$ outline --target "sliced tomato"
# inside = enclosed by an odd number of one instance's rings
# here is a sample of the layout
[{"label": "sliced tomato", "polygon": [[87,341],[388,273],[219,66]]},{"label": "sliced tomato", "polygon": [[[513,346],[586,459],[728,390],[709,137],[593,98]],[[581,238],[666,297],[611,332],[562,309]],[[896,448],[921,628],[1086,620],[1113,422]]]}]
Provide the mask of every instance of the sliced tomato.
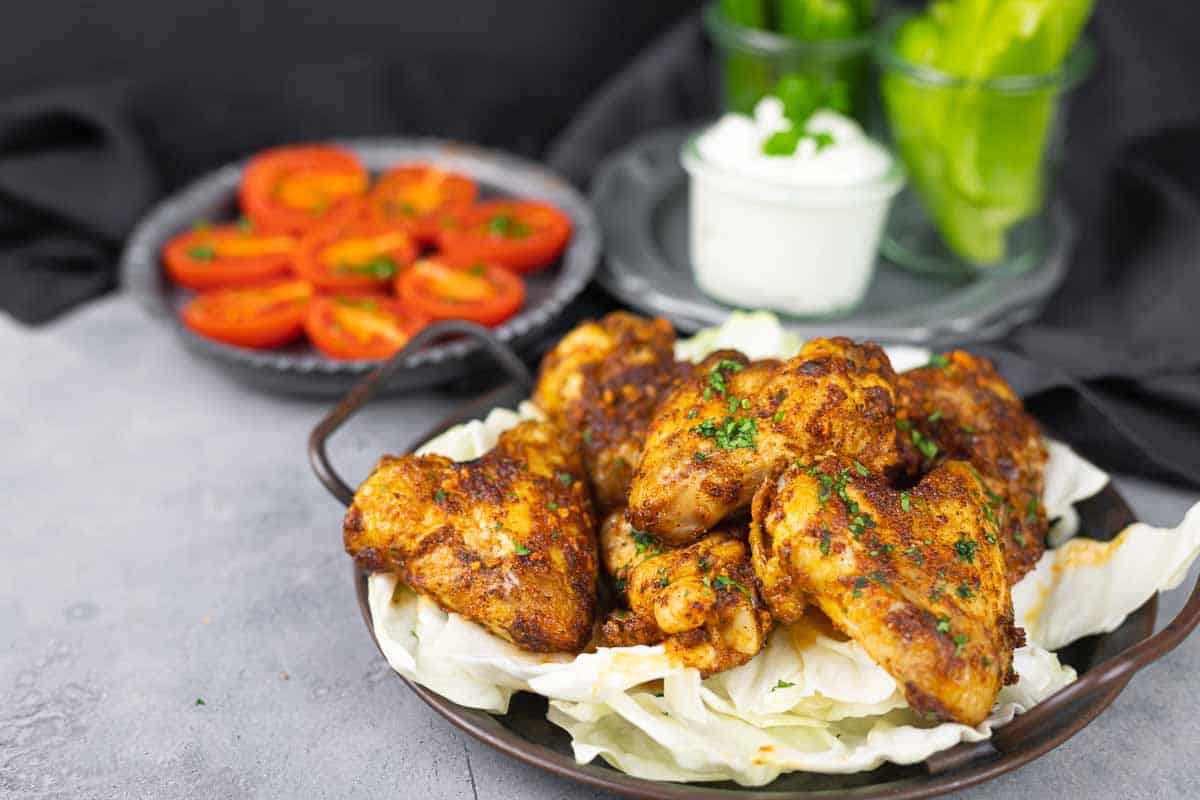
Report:
[{"label": "sliced tomato", "polygon": [[295,252],[294,266],[297,273],[321,289],[386,289],[400,272],[411,263],[418,253],[410,234],[401,229],[375,219],[362,204],[301,237]]},{"label": "sliced tomato", "polygon": [[402,227],[423,243],[433,243],[442,224],[457,219],[467,212],[475,201],[478,191],[476,183],[469,177],[439,169],[430,165],[410,164],[396,167],[381,175],[370,192],[367,200],[373,213],[382,221]]},{"label": "sliced tomato", "polygon": [[420,259],[396,279],[396,293],[405,306],[434,320],[461,319],[473,321],[486,325],[495,325],[512,316],[523,304],[525,293],[524,281],[516,274],[508,270],[477,261],[464,264],[442,256]]},{"label": "sliced tomato", "polygon": [[348,290],[317,296],[311,304],[306,315],[304,325],[308,337],[317,348],[331,358],[349,360],[387,358],[403,347],[417,331],[429,324],[430,320],[422,315],[404,307],[395,298],[379,293]]},{"label": "sliced tomato", "polygon": [[253,157],[244,170],[239,192],[243,212],[263,231],[302,233],[336,215],[350,203],[365,194],[369,179],[365,168],[352,153],[342,148],[328,145],[293,145],[266,150]]},{"label": "sliced tomato", "polygon": [[558,257],[570,238],[572,227],[570,218],[556,207],[540,202],[520,200],[498,200],[479,204],[460,219],[459,224],[443,227],[439,232],[439,241],[445,253],[459,261],[482,261],[520,272],[528,272],[548,266]]},{"label": "sliced tomato", "polygon": [[193,331],[208,338],[239,346],[264,349],[282,345],[298,337],[302,333],[305,311],[313,295],[313,288],[307,281],[287,280],[257,286],[220,289],[201,293],[186,304],[181,313],[183,323]]},{"label": "sliced tomato", "polygon": [[163,250],[164,265],[170,278],[177,284],[200,291],[216,288],[251,285],[288,274],[296,239],[288,234],[258,234],[251,223],[246,221],[235,225],[200,226],[171,240]]}]

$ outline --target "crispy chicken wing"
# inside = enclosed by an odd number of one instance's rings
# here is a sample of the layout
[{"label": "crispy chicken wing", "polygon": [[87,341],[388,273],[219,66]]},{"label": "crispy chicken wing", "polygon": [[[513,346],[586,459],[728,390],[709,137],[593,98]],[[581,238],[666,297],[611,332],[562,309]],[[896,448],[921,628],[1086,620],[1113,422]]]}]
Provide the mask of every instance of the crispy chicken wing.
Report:
[{"label": "crispy chicken wing", "polygon": [[687,365],[677,364],[674,358],[675,335],[669,323],[662,318],[651,320],[624,312],[613,312],[599,321],[586,321],[567,334],[543,359],[534,400],[562,428],[582,433],[584,441],[584,457],[598,511],[602,513],[625,503],[631,477],[640,457],[644,435],[654,408],[674,383],[686,373]]},{"label": "crispy chicken wing", "polygon": [[651,421],[644,450],[630,489],[628,515],[634,526],[678,545],[692,540],[734,511],[748,505],[755,491],[776,465],[798,459],[811,459],[831,451],[847,455],[876,470],[891,466],[897,459],[894,426],[894,374],[885,353],[877,346],[838,338],[811,340],[792,360],[751,362],[737,351],[719,351],[709,356],[660,404]]},{"label": "crispy chicken wing", "polygon": [[750,544],[766,602],[779,622],[797,621],[807,601],[818,606],[842,632],[859,642],[875,661],[897,679],[911,707],[931,717],[976,725],[988,715],[1003,684],[1016,678],[1011,669],[1013,649],[1023,643],[1023,633],[1015,627],[1012,603],[996,527],[985,511],[987,500],[984,488],[964,461],[946,461],[931,471],[910,491],[896,491],[882,475],[849,458],[831,457],[814,466],[792,465],[764,484],[754,499]]},{"label": "crispy chicken wing", "polygon": [[548,423],[526,422],[503,434],[495,448],[478,460],[456,463],[440,455],[385,457],[358,491],[344,521],[345,550],[365,569],[393,571],[408,586],[524,649],[541,652],[575,652],[584,648],[591,637],[596,610],[597,559],[592,511],[575,439]]},{"label": "crispy chicken wing", "polygon": [[913,476],[946,458],[966,459],[979,473],[988,489],[988,511],[998,519],[1010,583],[1015,583],[1036,565],[1044,551],[1048,524],[1041,502],[1047,453],[1039,426],[1024,409],[1022,402],[989,361],[959,350],[935,358],[935,363],[898,376],[898,431],[903,464]]},{"label": "crispy chicken wing", "polygon": [[773,621],[758,596],[757,585],[745,543],[729,531],[714,532],[692,545],[644,558],[629,569],[628,590],[631,612],[615,611],[602,628],[600,643],[611,647],[665,642],[666,651],[682,664],[697,668],[705,677],[744,663],[762,649]]}]

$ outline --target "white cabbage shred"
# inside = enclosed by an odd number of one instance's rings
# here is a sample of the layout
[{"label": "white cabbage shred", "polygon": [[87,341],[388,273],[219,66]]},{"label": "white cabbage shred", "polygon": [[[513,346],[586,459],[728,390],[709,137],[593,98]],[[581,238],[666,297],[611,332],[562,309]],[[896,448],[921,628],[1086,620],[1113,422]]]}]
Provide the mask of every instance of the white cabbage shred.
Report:
[{"label": "white cabbage shred", "polygon": [[[389,573],[370,576],[369,597],[375,632],[388,662],[398,673],[462,705],[503,714],[514,691],[531,691],[550,698],[549,720],[569,732],[576,757],[583,764],[599,757],[627,773],[648,779],[678,781],[732,780],[747,786],[765,785],[786,771],[846,773],[872,769],[884,762],[914,763],[963,741],[976,741],[1075,679],[1075,672],[1052,652],[1081,637],[1112,630],[1154,593],[1175,587],[1200,552],[1200,505],[1191,510],[1179,528],[1168,531],[1135,523],[1111,543],[1075,537],[1079,521],[1071,505],[1102,490],[1108,477],[1061,443],[1050,441],[1044,505],[1054,524],[1052,540],[1066,543],[1046,553],[1035,570],[1014,587],[1014,606],[1030,642],[1013,655],[1019,682],[1002,690],[990,718],[977,727],[924,721],[908,708],[897,683],[859,647],[814,618],[774,629],[765,648],[745,665],[702,680],[697,671],[671,663],[660,646],[605,648],[576,656],[527,653],[401,585]],[[792,356],[802,343],[767,312],[735,313],[727,323],[677,343],[677,357],[695,361],[716,349],[735,348],[755,358]],[[523,420],[541,416],[528,401],[516,411],[496,409],[485,419],[454,427],[420,449],[459,460],[474,459],[493,447],[499,434]],[[893,353],[900,370],[927,362],[929,351],[907,348]]]}]

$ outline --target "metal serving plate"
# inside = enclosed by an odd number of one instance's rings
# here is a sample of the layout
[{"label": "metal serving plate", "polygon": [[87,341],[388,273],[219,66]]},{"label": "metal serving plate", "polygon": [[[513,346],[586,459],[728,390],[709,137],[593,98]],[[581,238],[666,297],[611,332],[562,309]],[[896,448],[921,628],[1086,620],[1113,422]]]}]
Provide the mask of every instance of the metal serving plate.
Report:
[{"label": "metal serving plate", "polygon": [[[197,336],[180,323],[178,310],[193,293],[170,283],[160,265],[160,250],[171,237],[190,228],[198,220],[229,220],[237,218],[237,190],[244,163],[233,163],[202,177],[156,206],[136,227],[121,258],[122,283],[148,311],[171,326],[190,350],[215,362],[236,377],[265,389],[294,394],[334,397],[345,392],[379,364],[375,361],[340,361],[327,358],[304,342],[273,350],[255,350],[227,345]],[[567,182],[536,163],[517,156],[444,140],[387,138],[347,140],[336,142],[354,151],[373,174],[403,162],[422,161],[471,176],[479,183],[482,196],[515,196],[539,199],[556,205],[571,217],[574,230],[569,244],[558,264],[526,277],[528,298],[522,311],[495,329],[496,338],[521,351],[530,346],[587,284],[596,269],[600,250],[600,230],[588,202]],[[478,370],[482,364],[475,341],[463,339],[438,344],[408,356],[403,369],[391,374],[387,391],[414,390],[448,382]]]},{"label": "metal serving plate", "polygon": [[[978,743],[965,743],[930,757],[925,763],[906,766],[887,764],[867,773],[828,775],[798,772],[784,775],[765,787],[747,788],[731,783],[677,784],[639,779],[613,769],[599,760],[582,766],[575,761],[566,732],[546,720],[547,700],[527,693],[516,693],[506,715],[495,715],[462,707],[421,686],[405,681],[426,703],[455,726],[524,763],[573,780],[630,797],[669,800],[689,798],[763,798],[767,800],[829,800],[837,798],[904,800],[934,797],[986,781],[1020,767],[1069,739],[1110,705],[1136,671],[1173,649],[1200,623],[1200,581],[1182,611],[1164,630],[1153,634],[1158,597],[1152,597],[1110,634],[1085,638],[1058,652],[1061,660],[1078,670],[1078,680],[995,732],[992,738]],[[513,408],[532,393],[532,376],[519,358],[483,328],[465,323],[450,323],[440,330],[435,326],[419,334],[409,346],[416,348],[443,335],[475,337],[511,378],[511,382],[463,406],[419,436],[403,452],[407,452],[454,425],[484,416],[495,407]],[[346,420],[376,395],[405,356],[401,352],[355,388],[314,428],[309,441],[309,458],[318,477],[340,503],[350,504],[354,490],[339,475],[327,458],[327,441]],[[1108,541],[1134,520],[1132,511],[1111,484],[1098,495],[1076,505],[1088,536]],[[367,597],[367,575],[353,567],[351,575],[366,628],[374,641],[374,630]]]},{"label": "metal serving plate", "polygon": [[[666,316],[680,329],[690,332],[723,322],[734,308],[705,296],[694,282],[688,252],[687,177],[680,164],[679,150],[692,129],[672,128],[642,138],[603,162],[592,185],[591,198],[605,236],[605,257],[596,280],[612,294],[645,314]],[[1047,256],[1040,264],[1024,272],[998,269],[968,283],[950,284],[897,269],[881,258],[874,281],[861,305],[848,315],[831,319],[779,316],[784,325],[806,338],[833,334],[887,343],[934,345],[993,338],[1034,317],[1064,278],[1076,230],[1064,206],[1056,206],[1051,213],[1051,239]]]}]

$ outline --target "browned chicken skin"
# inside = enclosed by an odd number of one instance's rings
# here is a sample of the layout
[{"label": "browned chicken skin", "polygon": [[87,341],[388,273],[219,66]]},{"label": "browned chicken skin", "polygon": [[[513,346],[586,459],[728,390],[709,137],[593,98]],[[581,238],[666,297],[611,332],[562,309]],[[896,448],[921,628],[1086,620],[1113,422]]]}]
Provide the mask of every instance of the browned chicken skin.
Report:
[{"label": "browned chicken skin", "polygon": [[757,583],[745,543],[728,530],[709,534],[693,545],[641,558],[628,571],[628,595],[631,611],[614,611],[601,629],[600,645],[623,646],[664,642],[667,653],[680,663],[697,669],[706,676],[746,663],[764,646],[773,622],[757,593]]},{"label": "browned chicken skin", "polygon": [[736,350],[712,353],[659,406],[651,422],[644,451],[629,492],[629,518],[633,525],[673,544],[686,544],[739,508],[747,506],[759,486],[777,464],[837,452],[853,457],[873,469],[885,469],[897,461],[894,427],[895,376],[885,353],[877,346],[840,338],[810,340],[796,357],[786,362],[766,361],[752,363]]},{"label": "browned chicken skin", "polygon": [[1013,679],[1012,650],[1023,643],[1023,634],[1016,626],[997,528],[985,512],[987,499],[984,488],[964,461],[945,461],[908,491],[898,491],[880,474],[851,459],[832,457],[811,466],[796,464],[764,483],[754,500],[750,543],[764,598],[779,622],[797,621],[807,602],[817,605],[841,631],[857,641],[900,684],[911,707],[931,717],[975,725],[987,717],[1003,684]]},{"label": "browned chicken skin", "polygon": [[1039,426],[1024,409],[1022,402],[989,361],[959,350],[938,357],[928,366],[903,373],[898,378],[898,434],[903,464],[913,476],[948,458],[965,459],[979,472],[988,492],[988,512],[996,517],[1004,550],[1010,583],[1015,583],[1034,567],[1044,551],[1048,522],[1041,502],[1047,453]]},{"label": "browned chicken skin", "polygon": [[477,460],[459,463],[438,455],[385,457],[358,491],[344,521],[345,550],[365,569],[394,571],[403,583],[524,649],[539,652],[579,652],[590,642],[595,617],[597,572],[595,525],[576,440],[548,423],[526,422],[503,434],[495,448]]},{"label": "browned chicken skin", "polygon": [[571,331],[543,358],[534,399],[537,405],[562,428],[578,432],[583,436],[585,465],[600,514],[624,504],[632,475],[640,457],[645,432],[655,406],[689,367],[675,362],[674,354],[675,334],[665,319],[652,320],[623,312],[613,312],[599,321],[586,321]]}]

